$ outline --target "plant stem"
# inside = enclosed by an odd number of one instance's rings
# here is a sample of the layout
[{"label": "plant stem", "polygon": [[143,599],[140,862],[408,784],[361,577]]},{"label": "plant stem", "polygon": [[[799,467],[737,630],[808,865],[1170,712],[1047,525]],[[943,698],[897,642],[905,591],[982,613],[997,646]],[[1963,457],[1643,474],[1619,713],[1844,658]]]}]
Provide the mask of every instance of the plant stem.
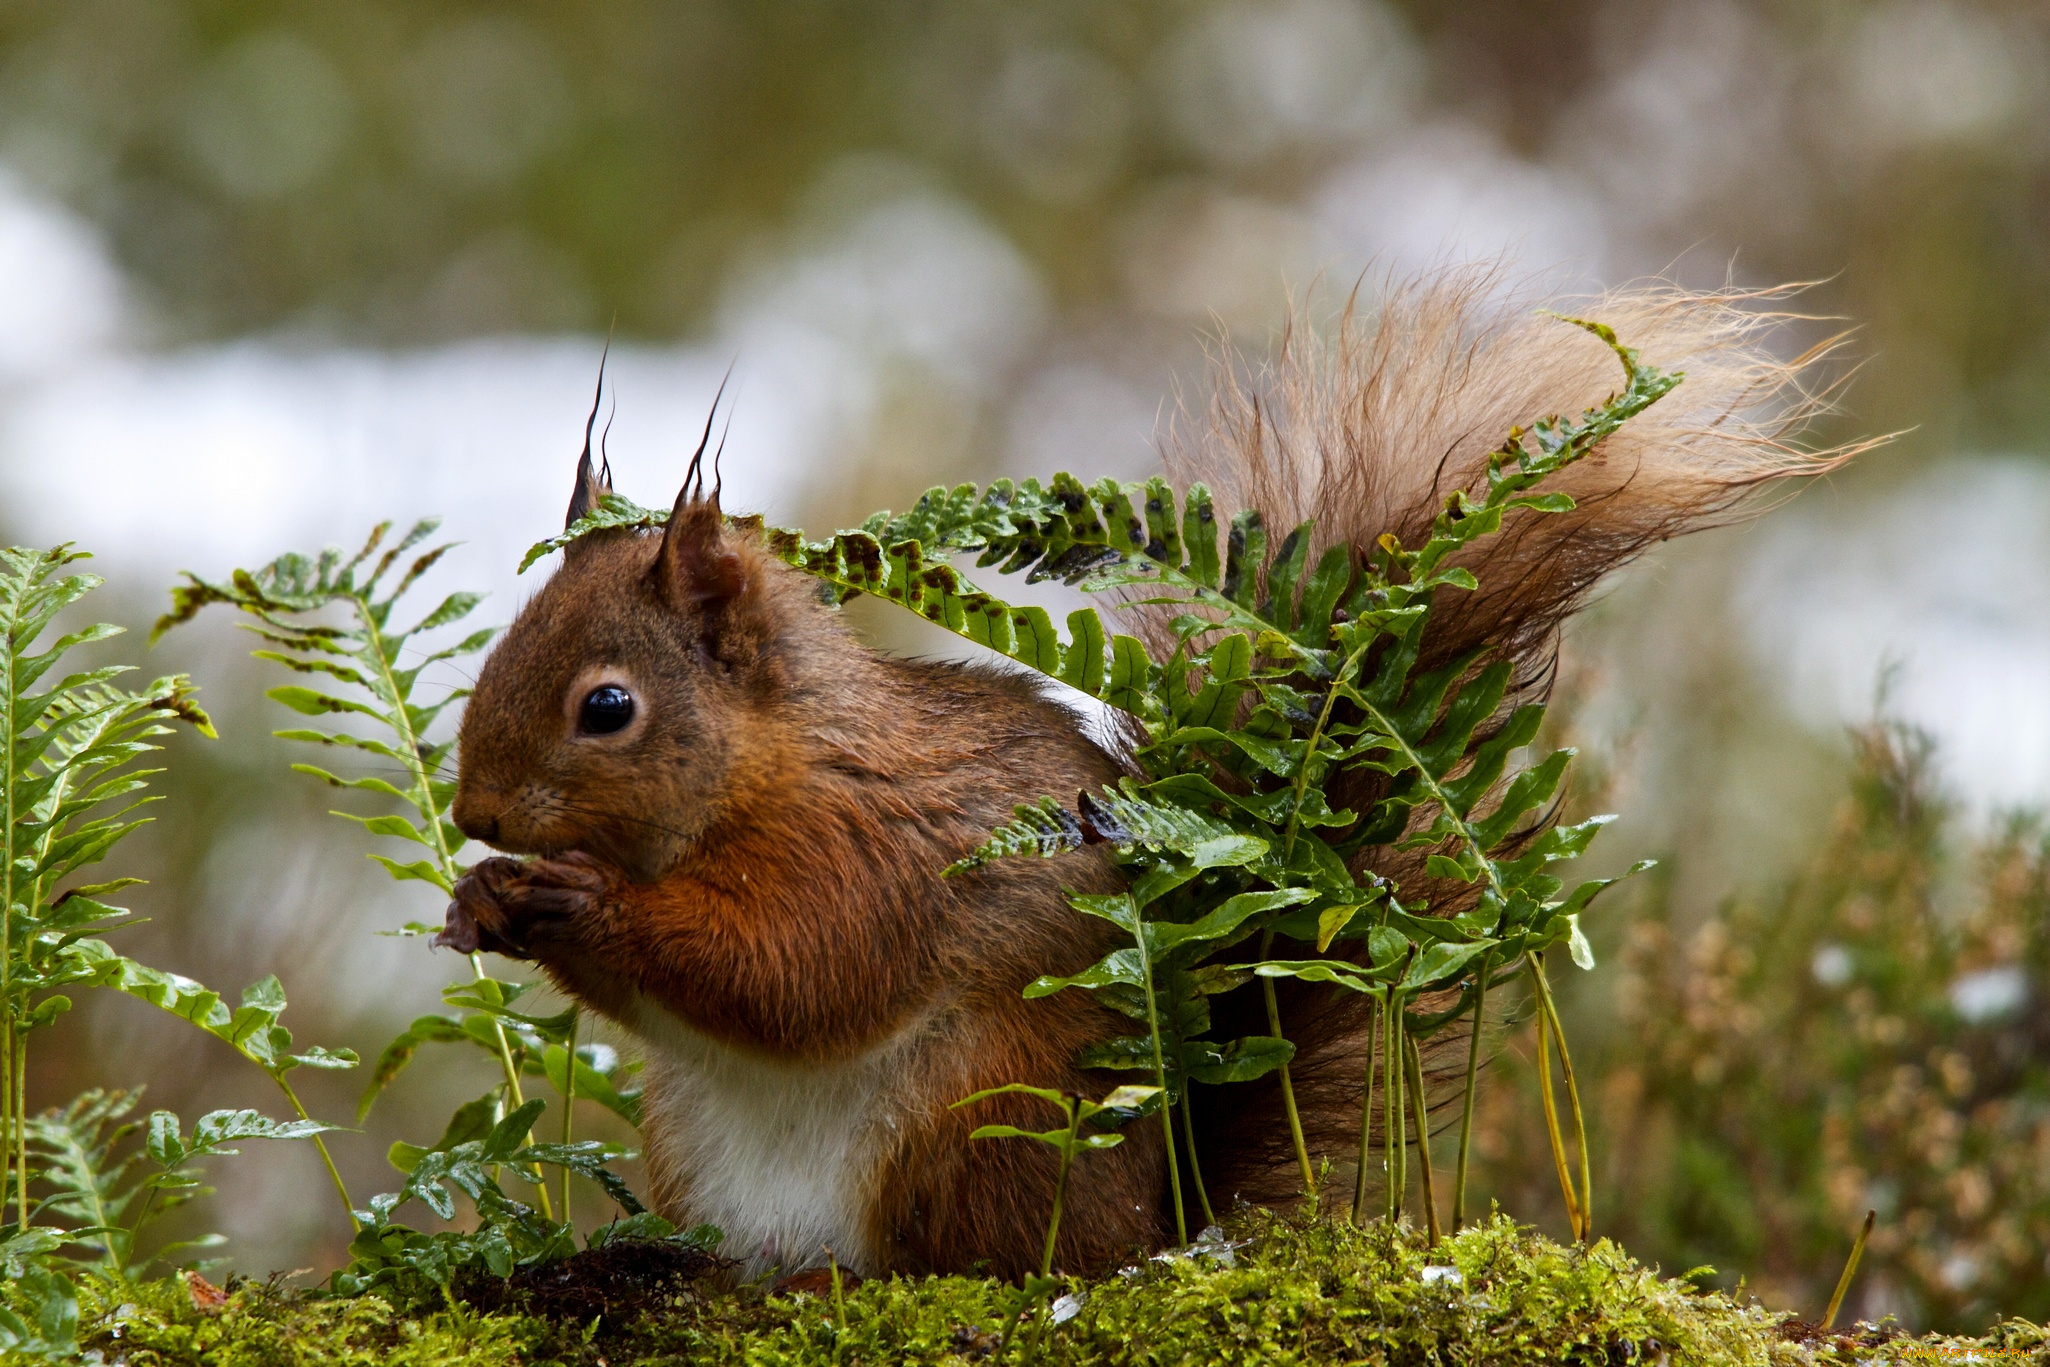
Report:
[{"label": "plant stem", "polygon": [[[380,686],[372,689],[390,710],[387,720],[401,743],[395,747],[411,773],[418,796],[415,805],[433,842],[431,846],[446,884],[451,888],[461,875],[445,833],[442,809],[435,799],[431,774],[421,757],[425,739],[416,731],[405,697],[397,679],[380,620],[367,591],[353,599],[369,642],[367,649],[377,665]],[[492,1026],[513,1109],[524,1102],[515,1063],[502,1022],[494,1015]],[[544,1217],[553,1218],[544,1181],[536,1188]],[[481,953],[473,952],[470,956],[475,981],[485,978]],[[541,1176],[538,1163],[534,1168],[535,1176]]]},{"label": "plant stem", "polygon": [[1368,1040],[1369,1048],[1363,1085],[1357,1166],[1351,1218],[1355,1225],[1363,1224],[1371,1148],[1371,1120],[1374,1091],[1374,1076],[1379,1039],[1385,1028],[1384,1016],[1385,1006],[1376,1004],[1374,1024]]},{"label": "plant stem", "polygon": [[[1278,1072],[1284,1106],[1305,1192],[1314,1195],[1315,1182],[1297,1104],[1294,1096],[1289,1065],[1283,1062]],[[1274,978],[1261,978],[1270,1035],[1276,1038],[1284,1038],[1278,1008],[1278,999]],[[1259,956],[1263,961],[1270,956],[1274,932],[1270,929],[1263,933]]]},{"label": "plant stem", "polygon": [[1179,1173],[1167,1075],[1165,1071],[1151,955],[1144,924],[1137,921],[1138,911],[1134,905],[1135,932],[1134,938],[1141,957],[1141,972],[1146,997],[1148,1025],[1153,1051],[1157,1083],[1162,1089],[1159,1102],[1177,1234],[1177,1247],[1188,1243],[1183,1197]]},{"label": "plant stem", "polygon": [[[511,1054],[510,1043],[501,1021],[495,1015],[492,1019],[492,1026],[510,1102],[510,1109],[517,1109],[525,1100],[519,1078],[519,1069]],[[473,952],[470,957],[474,981],[482,981],[488,976],[483,968],[481,952]]]},{"label": "plant stem", "polygon": [[1048,1328],[1053,1319],[1053,1305],[1048,1304],[1046,1311],[1036,1320],[1032,1336],[1021,1356],[1021,1361],[1027,1363],[1036,1362],[1039,1357],[1041,1345]]},{"label": "plant stem", "polygon": [[[1507,905],[1508,896],[1494,861],[1489,858],[1470,822],[1454,808],[1449,796],[1430,772],[1426,764],[1382,710],[1369,704],[1364,708],[1370,720],[1391,739],[1427,791],[1475,857],[1479,869],[1499,905]],[[1454,1226],[1457,1230],[1464,1214],[1465,1181],[1470,1150],[1472,1116],[1477,1075],[1480,1011],[1485,999],[1488,956],[1484,956],[1482,974],[1476,1000],[1474,1034],[1470,1047],[1457,1174],[1455,1179]],[[1563,1185],[1567,1186],[1568,1211],[1578,1211],[1568,1180],[1550,1086],[1543,1086],[1548,1129]],[[1542,1049],[1544,1034],[1540,1028],[1540,1079],[1549,1078],[1548,1064]],[[1580,1113],[1576,1091],[1573,1102],[1576,1120]]]},{"label": "plant stem", "polygon": [[[22,1031],[15,1034],[19,1050],[12,1067],[18,1095],[11,1104],[16,1140],[17,1179],[21,1204],[19,1229],[25,1232],[28,1228],[26,1138],[26,1075],[28,1032]],[[47,810],[54,811],[65,800],[79,771],[75,765],[65,765],[56,775],[51,791],[46,796]],[[24,901],[31,913],[42,906],[48,891],[46,887],[47,874],[38,874],[27,883]],[[58,833],[58,824],[53,820],[47,823],[35,850],[35,866],[43,868]],[[14,820],[11,784],[7,820],[12,831]],[[10,910],[14,886],[11,879],[5,901],[0,904]],[[46,723],[46,733],[63,728],[67,723]],[[0,935],[0,960],[5,960],[5,937]],[[33,961],[33,940],[31,936],[25,957]]]},{"label": "plant stem", "polygon": [[[491,1020],[509,1100],[507,1110],[517,1109],[525,1100],[519,1078],[519,1068],[512,1056],[508,1037],[499,1018],[493,1016]],[[552,1221],[554,1217],[546,1185],[544,1181],[537,1185],[536,1190],[543,1217]],[[474,952],[469,956],[473,972],[473,981],[482,981],[487,977],[482,964],[482,952]],[[531,1168],[537,1178],[541,1176],[540,1165],[536,1164]],[[528,1141],[532,1143],[532,1130],[528,1135]]]},{"label": "plant stem", "polygon": [[[0,1016],[0,1222],[4,1222],[6,1201],[10,1184],[10,1176],[13,1165],[15,1124],[13,1085],[12,1081],[13,1027],[11,1018]],[[0,1012],[5,1010],[4,999],[0,999]]]},{"label": "plant stem", "polygon": [[1198,1159],[1191,1111],[1192,1090],[1185,1081],[1182,1103],[1182,1125],[1187,1148],[1192,1180],[1207,1227],[1218,1223],[1208,1198]]},{"label": "plant stem", "polygon": [[1460,1137],[1456,1167],[1452,1211],[1452,1229],[1455,1233],[1462,1228],[1465,1212],[1466,1185],[1473,1126],[1481,1032],[1492,964],[1492,952],[1484,954],[1476,981],[1473,1021],[1465,1079]]},{"label": "plant stem", "polygon": [[1587,1141],[1584,1116],[1574,1071],[1560,1019],[1545,976],[1541,969],[1537,977],[1541,1000],[1541,1007],[1547,1016],[1552,1037],[1558,1050],[1578,1149],[1580,1194],[1579,1199],[1580,1221],[1579,1237],[1583,1243],[1592,1240],[1591,1200],[1591,1159]]},{"label": "plant stem", "polygon": [[1420,1047],[1414,1037],[1407,1037],[1406,1060],[1410,1091],[1414,1098],[1414,1115],[1421,1188],[1427,1228],[1428,1246],[1435,1249],[1441,1234],[1435,1199],[1434,1178],[1429,1142],[1429,1116],[1421,1069]]},{"label": "plant stem", "polygon": [[1402,1071],[1395,1061],[1400,1055],[1403,1015],[1400,993],[1391,984],[1384,1009],[1383,1053],[1382,1075],[1384,1094],[1384,1145],[1388,1219],[1393,1224],[1400,1220],[1406,1179]]},{"label": "plant stem", "polygon": [[1508,896],[1494,862],[1488,858],[1472,825],[1453,807],[1450,797],[1430,772],[1424,760],[1381,709],[1366,703],[1364,709],[1368,717],[1395,746],[1422,786],[1475,856],[1481,873],[1499,905],[1507,905]]},{"label": "plant stem", "polygon": [[[846,1314],[843,1284],[839,1267],[832,1249],[827,1247],[835,1309],[835,1323],[833,1360],[836,1364],[841,1360],[846,1328]],[[567,1212],[568,1200],[565,1187],[565,1209]]]},{"label": "plant stem", "polygon": [[[15,1035],[13,1021],[10,1017],[0,1021],[0,1224],[4,1224],[7,1189],[16,1166],[18,1143],[25,1149],[25,1116],[17,1115],[16,1092],[14,1079]],[[17,1192],[20,1201],[19,1230],[27,1230],[26,1187],[22,1182]],[[0,999],[0,1011],[5,1011],[6,1003]]]},{"label": "plant stem", "polygon": [[[1327,692],[1318,718],[1306,740],[1303,758],[1295,781],[1292,804],[1284,835],[1283,864],[1289,863],[1300,827],[1300,814],[1307,795],[1318,745],[1328,727],[1338,696],[1338,686],[1352,674],[1372,642],[1358,647],[1340,668]],[[1294,1093],[1290,1066],[1285,1061],[1278,1070],[1283,1101],[1305,1193],[1313,1196],[1317,1186]],[[1272,978],[1262,978],[1262,989],[1271,1037],[1283,1039],[1276,984]],[[1271,928],[1263,933],[1259,956],[1263,961],[1270,956],[1274,933]]]},{"label": "plant stem", "polygon": [[[16,639],[28,586],[34,582],[32,571],[7,586],[14,590],[7,606],[8,618],[0,632],[0,642],[5,648],[0,660],[0,745],[0,818],[5,824],[0,829],[0,1027],[0,1091],[4,1091],[5,1127],[0,1142],[0,1174],[4,1174],[10,1158],[19,1153],[19,1171],[25,1179],[25,1114],[17,1111],[13,1078],[15,1050],[15,993],[12,971],[12,920],[15,901],[15,875],[18,780],[15,720],[18,700],[14,662],[33,642]],[[20,1232],[28,1229],[26,1182],[22,1179],[18,1191]],[[4,1222],[5,1181],[0,1181],[0,1222]]]},{"label": "plant stem", "polygon": [[[567,1148],[572,1141],[573,1108],[576,1095],[577,1049],[577,1035],[580,1022],[580,1009],[572,1012],[566,1045],[567,1057],[565,1077],[567,1088],[563,1097],[562,1144]],[[570,1186],[571,1171],[567,1166],[562,1169],[561,1186],[562,1222],[573,1228]],[[837,1265],[834,1273],[836,1289],[838,1285]]]},{"label": "plant stem", "polygon": [[129,1280],[127,1267],[134,1257],[136,1243],[147,1220],[158,1189],[153,1186],[144,1194],[143,1200],[131,1225],[124,1231],[118,1231],[118,1235],[125,1235],[125,1254],[117,1256],[114,1251],[117,1232],[111,1232],[107,1235],[108,1255],[112,1274],[126,1284]]},{"label": "plant stem", "polygon": [[27,1114],[26,1093],[27,1037],[25,1032],[14,1032],[12,1049],[14,1094],[11,1101],[15,1139],[16,1181],[19,1212],[18,1229],[25,1233],[29,1227],[29,1202],[27,1194],[26,1120]]},{"label": "plant stem", "polygon": [[1542,989],[1543,967],[1534,956],[1529,962],[1529,971],[1539,996],[1535,1019],[1537,1038],[1537,1067],[1540,1096],[1557,1177],[1561,1184],[1570,1225],[1577,1238],[1581,1224],[1579,1204],[1567,1163],[1551,1080],[1548,1017],[1543,1008]]},{"label": "plant stem", "polygon": [[1065,1190],[1081,1120],[1080,1098],[1067,1096],[1063,1103],[1068,1113],[1068,1123],[1065,1141],[1061,1147],[1055,1193],[1044,1247],[1040,1274],[1042,1278],[1050,1277],[1058,1230],[1063,1210]]},{"label": "plant stem", "polygon": [[1845,1267],[1835,1288],[1820,1327],[1826,1331],[1832,1327],[1857,1269],[1876,1221],[1876,1210],[1868,1209],[1861,1230],[1857,1236]]},{"label": "plant stem", "polygon": [[[315,1134],[311,1137],[326,1167],[334,1186],[343,1202],[352,1224],[355,1225],[355,1207],[321,1134]],[[286,1096],[294,1111],[302,1121],[312,1119],[283,1072],[275,1072],[272,1076]]]},{"label": "plant stem", "polygon": [[1033,1298],[1021,1290],[1019,1307],[1006,1327],[990,1357],[1000,1364],[1006,1360],[1006,1350],[1013,1336],[1032,1306]]}]

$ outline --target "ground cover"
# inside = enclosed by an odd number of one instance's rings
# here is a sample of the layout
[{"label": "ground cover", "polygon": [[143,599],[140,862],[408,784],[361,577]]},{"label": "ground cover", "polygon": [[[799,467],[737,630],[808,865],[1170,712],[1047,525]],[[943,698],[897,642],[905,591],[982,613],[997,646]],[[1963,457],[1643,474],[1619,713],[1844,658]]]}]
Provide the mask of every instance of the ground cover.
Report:
[{"label": "ground cover", "polygon": [[1070,1282],[1051,1322],[1032,1315],[1004,1342],[1017,1294],[997,1281],[963,1277],[877,1280],[819,1293],[778,1294],[762,1284],[722,1290],[704,1262],[667,1253],[634,1259],[618,1244],[546,1270],[547,1280],[469,1281],[452,1303],[404,1306],[376,1297],[329,1299],[273,1281],[242,1281],[217,1294],[204,1284],[167,1278],[128,1290],[88,1289],[80,1338],[90,1360],[144,1367],[290,1367],[314,1363],[520,1367],[693,1363],[788,1364],[1038,1362],[1050,1364],[1429,1363],[1773,1364],[1777,1367],[1851,1363],[2050,1362],[2050,1331],[2008,1320],[1979,1338],[1910,1338],[1886,1325],[1829,1334],[1784,1313],[1645,1268],[1608,1241],[1565,1247],[1500,1216],[1429,1247],[1424,1235],[1404,1227],[1252,1213],[1193,1254],[1165,1255],[1095,1282]]}]

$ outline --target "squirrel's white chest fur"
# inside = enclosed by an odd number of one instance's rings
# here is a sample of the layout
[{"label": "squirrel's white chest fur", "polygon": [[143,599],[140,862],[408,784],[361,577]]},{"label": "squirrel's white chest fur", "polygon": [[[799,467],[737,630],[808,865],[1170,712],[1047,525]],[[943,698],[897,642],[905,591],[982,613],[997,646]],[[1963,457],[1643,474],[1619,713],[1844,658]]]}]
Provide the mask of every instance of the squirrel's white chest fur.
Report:
[{"label": "squirrel's white chest fur", "polygon": [[840,1265],[868,1275],[876,1262],[866,1222],[880,1159],[894,1125],[893,1079],[903,1077],[903,1047],[893,1040],[857,1059],[826,1064],[792,1063],[744,1052],[705,1037],[650,1003],[635,1015],[636,1032],[647,1043],[643,1133],[653,1165],[683,1182],[683,1200],[664,1214],[681,1225],[712,1223],[725,1233],[721,1254],[738,1259],[746,1276],[826,1265],[828,1248]]}]

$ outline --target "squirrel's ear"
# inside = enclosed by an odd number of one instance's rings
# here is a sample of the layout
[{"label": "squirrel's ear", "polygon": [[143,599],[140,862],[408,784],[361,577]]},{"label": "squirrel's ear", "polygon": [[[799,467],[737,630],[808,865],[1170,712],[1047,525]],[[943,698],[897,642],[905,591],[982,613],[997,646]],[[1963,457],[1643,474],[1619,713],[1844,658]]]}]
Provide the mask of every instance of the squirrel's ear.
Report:
[{"label": "squirrel's ear", "polygon": [[580,457],[575,478],[575,486],[568,506],[564,525],[566,530],[598,506],[599,496],[612,492],[609,462],[604,463],[594,470],[588,445]]},{"label": "squirrel's ear", "polygon": [[691,459],[669,519],[654,570],[662,596],[673,607],[683,610],[713,608],[737,598],[747,586],[747,570],[740,556],[726,543],[717,472],[718,453],[714,455],[715,485],[708,497],[705,491],[703,463],[714,420],[725,385],[723,378],[699,443]]},{"label": "squirrel's ear", "polygon": [[678,609],[701,609],[737,598],[747,586],[747,572],[741,556],[726,544],[724,518],[715,497],[709,500],[687,486],[672,511],[654,569],[664,599]]}]

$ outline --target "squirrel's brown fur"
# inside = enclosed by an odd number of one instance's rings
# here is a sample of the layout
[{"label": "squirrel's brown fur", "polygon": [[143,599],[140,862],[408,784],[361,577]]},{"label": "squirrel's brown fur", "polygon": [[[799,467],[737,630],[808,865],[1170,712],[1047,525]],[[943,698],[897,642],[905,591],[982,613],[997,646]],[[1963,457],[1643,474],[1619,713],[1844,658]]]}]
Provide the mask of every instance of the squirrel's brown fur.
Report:
[{"label": "squirrel's brown fur", "polygon": [[[459,885],[444,940],[534,959],[571,995],[649,1042],[647,1146],[656,1208],[680,1222],[719,1222],[750,1265],[795,1269],[835,1259],[860,1273],[986,1268],[1010,1276],[1033,1266],[1052,1194],[1054,1153],[1035,1143],[969,1141],[976,1124],[1053,1125],[1051,1108],[1012,1096],[950,1110],[968,1092],[1014,1081],[1100,1094],[1110,1084],[1073,1066],[1080,1047],[1128,1028],[1081,991],[1025,1002],[1019,990],[1039,973],[1073,973],[1115,946],[1112,928],[1069,910],[1061,891],[1114,888],[1117,875],[1097,852],[999,862],[969,877],[940,876],[1020,802],[1105,783],[1121,765],[1035,684],[995,669],[892,660],[857,643],[804,578],[725,525],[716,501],[686,489],[664,534],[600,533],[579,541],[487,660],[463,725],[455,820],[468,835],[529,859],[488,858]],[[1250,381],[1226,371],[1207,421],[1182,431],[1169,460],[1176,475],[1201,475],[1282,526],[1315,515],[1320,539],[1420,538],[1452,488],[1475,488],[1486,455],[1516,422],[1597,403],[1618,385],[1613,357],[1586,335],[1499,302],[1482,274],[1395,290],[1369,325],[1350,321],[1328,342],[1293,333],[1275,367]],[[1485,641],[1515,657],[1524,691],[1542,687],[1557,625],[1605,572],[1656,541],[1724,514],[1752,486],[1826,469],[1833,458],[1797,455],[1778,439],[1809,407],[1793,366],[1773,365],[1755,343],[1767,320],[1734,298],[1639,290],[1582,304],[1660,367],[1686,367],[1689,381],[1557,482],[1581,501],[1577,513],[1517,521],[1470,555],[1482,590],[1444,601],[1428,640],[1441,659]],[[1069,1270],[1101,1269],[1172,1230],[1159,1128],[1132,1124],[1122,1145],[1076,1163],[1056,1261]],[[1359,1019],[1343,998],[1295,992],[1284,1003],[1314,1149],[1337,1159],[1350,1150]],[[1200,1122],[1212,1200],[1293,1195],[1272,1094],[1243,1086]],[[612,735],[580,731],[581,702],[603,684],[627,689],[634,719]],[[587,461],[571,516],[590,501]]]}]

